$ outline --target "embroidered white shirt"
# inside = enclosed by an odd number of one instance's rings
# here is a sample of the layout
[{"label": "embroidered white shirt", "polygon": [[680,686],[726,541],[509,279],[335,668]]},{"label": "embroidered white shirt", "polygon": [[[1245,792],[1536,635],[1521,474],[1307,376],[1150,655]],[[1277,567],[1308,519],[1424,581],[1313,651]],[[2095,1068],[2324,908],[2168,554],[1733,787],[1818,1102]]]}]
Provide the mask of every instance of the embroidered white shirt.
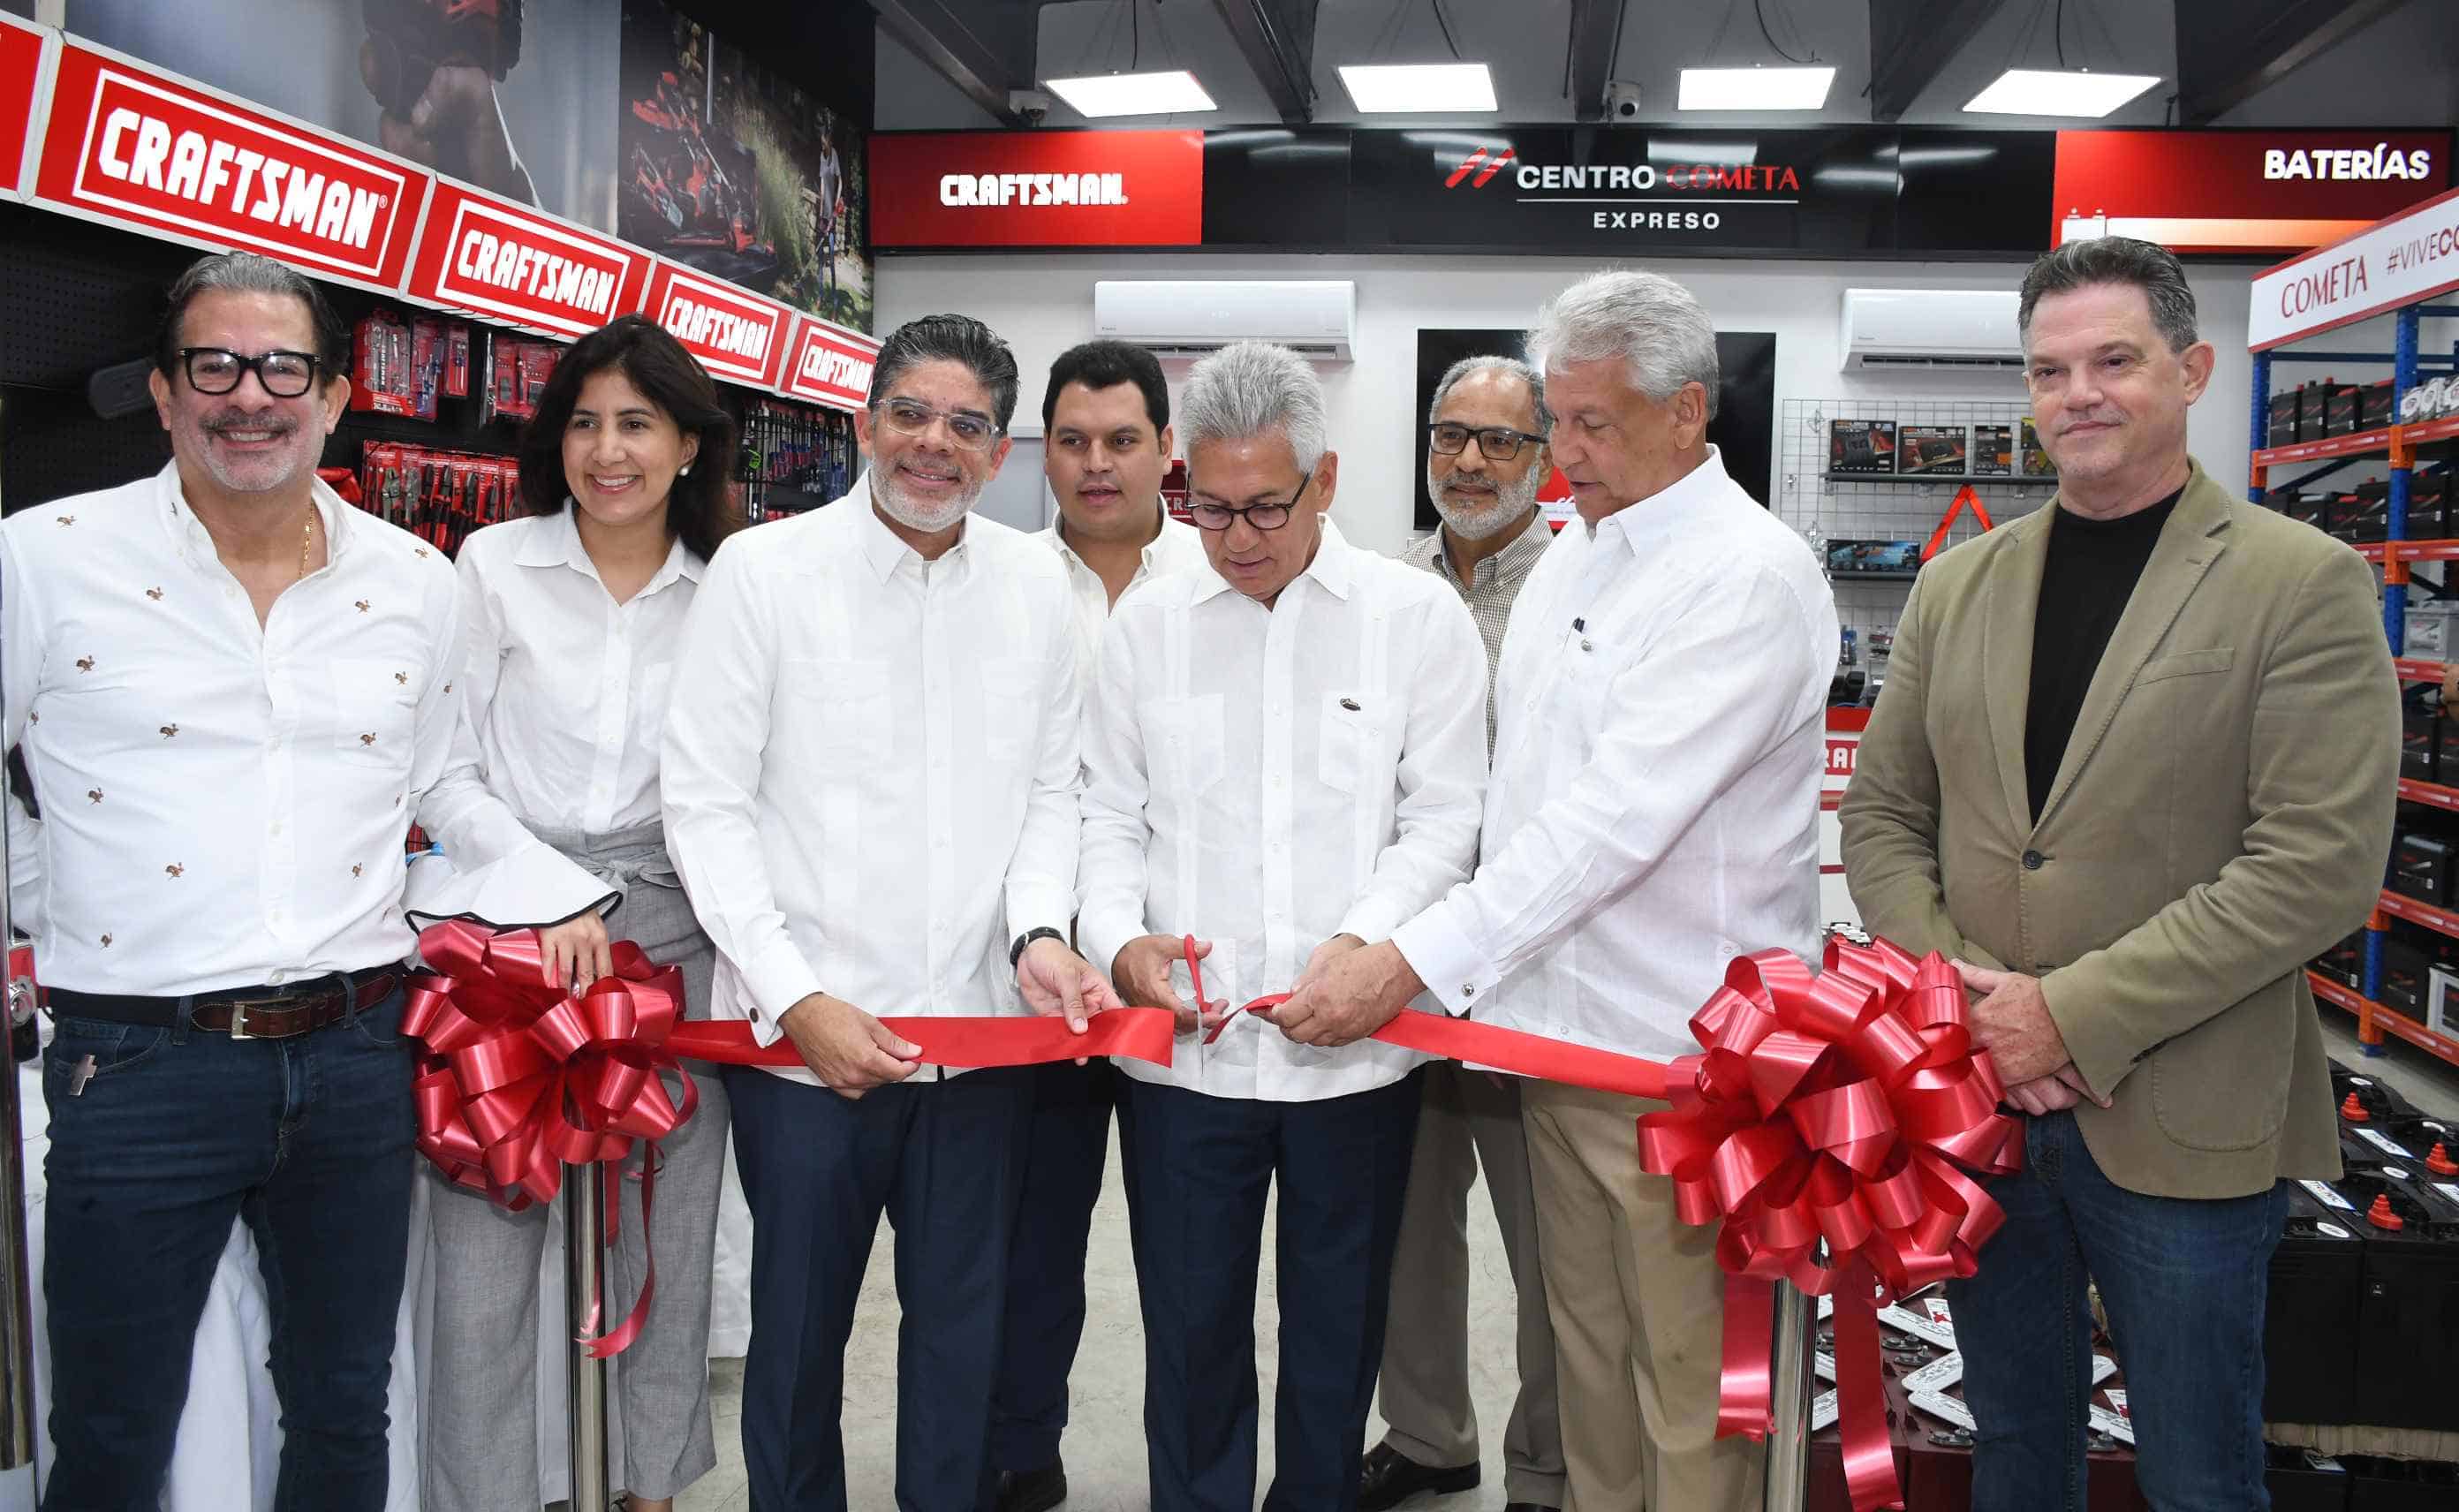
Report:
[{"label": "embroidered white shirt", "polygon": [[167,997],[375,967],[406,958],[414,941],[402,912],[404,837],[421,797],[443,771],[460,700],[453,688],[458,600],[451,563],[412,536],[347,505],[320,481],[312,489],[327,544],[326,564],[280,595],[261,629],[249,599],[182,497],[175,465],[136,483],[23,510],[0,525],[0,613],[5,613],[6,738],[23,746],[42,811],[35,873],[38,968],[45,984],[90,992]]},{"label": "embroidered white shirt", "polygon": [[1432,993],[1453,1011],[1579,1043],[1660,1059],[1696,1049],[1685,1027],[1737,954],[1780,947],[1811,958],[1818,946],[1818,798],[1823,762],[1823,712],[1839,636],[1830,587],[1804,542],[1731,481],[1713,448],[1708,460],[1671,487],[1588,526],[1566,525],[1523,587],[1506,632],[1497,684],[1498,735],[1476,877],[1397,931],[1393,938]]},{"label": "embroidered white shirt", "polygon": [[[1126,942],[1147,933],[1211,940],[1203,967],[1207,997],[1232,1005],[1289,989],[1317,945],[1344,932],[1375,943],[1469,873],[1484,774],[1485,656],[1473,621],[1455,592],[1429,574],[1349,545],[1328,520],[1316,557],[1268,610],[1209,569],[1157,579],[1123,597],[1108,623],[1086,716],[1083,846],[1078,931],[1087,958],[1106,972]],[[1302,1102],[1373,1089],[1401,1078],[1422,1058],[1368,1040],[1333,1050],[1297,1044],[1256,1016],[1239,1016],[1211,1046],[1182,1037],[1172,1068],[1122,1060],[1128,1075],[1218,1096]]]},{"label": "embroidered white shirt", "polygon": [[714,557],[686,620],[662,750],[667,840],[702,923],[719,950],[712,1016],[748,1018],[763,1044],[779,1037],[778,1016],[822,989],[877,1016],[1023,1013],[1007,956],[1014,937],[1037,926],[1065,931],[1072,907],[1078,849],[1080,640],[1061,565],[1028,535],[975,515],[956,547],[927,563],[874,514],[864,479],[844,499],[796,518],[738,533]]}]

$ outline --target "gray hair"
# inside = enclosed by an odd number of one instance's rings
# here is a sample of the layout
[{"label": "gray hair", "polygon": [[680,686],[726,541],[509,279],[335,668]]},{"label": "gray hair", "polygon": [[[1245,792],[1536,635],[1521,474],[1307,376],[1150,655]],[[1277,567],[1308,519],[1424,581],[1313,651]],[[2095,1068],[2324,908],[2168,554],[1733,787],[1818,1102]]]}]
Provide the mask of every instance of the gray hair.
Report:
[{"label": "gray hair", "polygon": [[867,404],[874,410],[889,397],[895,383],[914,368],[931,361],[955,361],[965,367],[990,394],[998,432],[1006,433],[1014,415],[1019,388],[1019,368],[1010,346],[986,325],[976,318],[954,314],[935,314],[912,320],[889,334],[876,358]]},{"label": "gray hair", "polygon": [[1177,437],[1189,458],[1201,443],[1219,440],[1235,441],[1277,431],[1287,440],[1300,468],[1311,474],[1326,450],[1326,403],[1319,377],[1306,361],[1285,346],[1240,341],[1196,363],[1177,406]]},{"label": "gray hair", "polygon": [[2156,329],[2174,352],[2181,352],[2198,341],[2196,303],[2181,263],[2172,253],[2154,243],[2121,235],[2071,242],[2043,254],[2032,262],[2022,282],[2018,311],[2019,334],[2027,340],[2035,307],[2042,297],[2091,285],[2131,284],[2143,290]]},{"label": "gray hair", "polygon": [[1487,354],[1463,358],[1450,366],[1436,386],[1427,417],[1429,425],[1439,419],[1441,409],[1450,392],[1461,382],[1473,374],[1490,372],[1503,374],[1519,380],[1527,386],[1535,413],[1537,433],[1549,434],[1552,421],[1545,402],[1544,379],[1541,371],[1530,364],[1515,358]]},{"label": "gray hair", "polygon": [[350,336],[317,285],[296,270],[274,259],[248,252],[231,252],[202,257],[183,270],[168,290],[166,309],[158,329],[155,359],[158,369],[168,379],[179,370],[185,314],[196,300],[209,293],[229,292],[265,295],[301,301],[310,317],[323,385],[348,373],[350,363]]},{"label": "gray hair", "polygon": [[1654,402],[1668,402],[1688,383],[1698,382],[1705,389],[1706,418],[1715,418],[1721,370],[1713,324],[1706,309],[1685,286],[1657,273],[1627,269],[1597,272],[1567,287],[1542,307],[1527,341],[1528,360],[1541,370],[1613,357],[1625,359],[1632,385]]}]

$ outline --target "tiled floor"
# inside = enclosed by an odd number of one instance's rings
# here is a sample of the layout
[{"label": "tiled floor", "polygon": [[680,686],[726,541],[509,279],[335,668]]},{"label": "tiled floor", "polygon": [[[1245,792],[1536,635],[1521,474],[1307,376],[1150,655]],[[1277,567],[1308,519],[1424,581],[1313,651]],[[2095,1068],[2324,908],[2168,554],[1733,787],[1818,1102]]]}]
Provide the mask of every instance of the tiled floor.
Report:
[{"label": "tiled floor", "polygon": [[[1072,1491],[1065,1512],[1143,1512],[1147,1505],[1140,1409],[1143,1369],[1133,1274],[1114,1154],[1109,1190],[1096,1215],[1091,1256],[1092,1312],[1075,1376],[1075,1408],[1065,1448]],[[850,1354],[843,1424],[848,1452],[850,1502],[856,1512],[893,1508],[894,1354],[897,1311],[893,1283],[893,1232],[883,1227],[872,1262]],[[1511,1291],[1500,1243],[1479,1202],[1473,1201],[1470,1347],[1475,1398],[1481,1421],[1499,1426],[1507,1415],[1513,1390]],[[715,1367],[719,1467],[678,1501],[682,1512],[749,1512],[739,1438],[740,1361],[722,1361]],[[2364,1060],[2364,1067],[2430,1113],[2459,1119],[2459,1070],[2395,1040],[2380,1059]],[[1489,1444],[1484,1489],[1419,1505],[1455,1512],[1501,1506],[1500,1436]],[[1270,1273],[1259,1283],[1257,1368],[1265,1401],[1269,1403],[1274,1365],[1270,1350],[1276,1306]],[[2324,1026],[2332,1056],[2355,1066],[2362,1059],[2350,1018],[2325,1009]],[[1272,1413],[1262,1411],[1264,1481],[1269,1480]]]}]

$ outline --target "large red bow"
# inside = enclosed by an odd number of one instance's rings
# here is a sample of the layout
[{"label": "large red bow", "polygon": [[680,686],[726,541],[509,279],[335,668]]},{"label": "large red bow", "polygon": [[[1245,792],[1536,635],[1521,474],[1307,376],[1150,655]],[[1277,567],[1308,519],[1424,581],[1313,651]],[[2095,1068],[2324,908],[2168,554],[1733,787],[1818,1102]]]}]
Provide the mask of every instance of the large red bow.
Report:
[{"label": "large red bow", "polygon": [[[652,1209],[658,1144],[695,1111],[698,1093],[665,1042],[682,1016],[683,994],[680,969],[653,965],[634,942],[613,945],[614,971],[576,998],[549,976],[534,930],[495,934],[466,921],[449,921],[423,931],[419,947],[432,974],[411,978],[402,1029],[424,1042],[414,1091],[419,1122],[418,1147],[452,1181],[515,1212],[552,1200],[560,1187],[564,1165],[602,1164],[608,1176],[610,1238],[616,1214],[613,1175],[638,1140],[651,1144],[641,1171],[643,1223]],[[599,1319],[575,1319],[594,1355],[606,1358],[629,1346],[644,1322],[655,1288],[652,1270],[626,1322],[607,1334],[588,1338]],[[659,1071],[677,1070],[683,1092],[680,1106],[669,1095]]]},{"label": "large red bow", "polygon": [[2002,1211],[1964,1168],[1987,1176],[2020,1167],[2021,1124],[1996,1111],[2003,1090],[1986,1053],[1972,1044],[1963,985],[1952,964],[1936,953],[1919,962],[1884,940],[1868,949],[1831,939],[1820,974],[1780,950],[1734,959],[1723,986],[1690,1023],[1704,1053],[1676,1060],[1669,1077],[1671,1109],[1638,1121],[1643,1166],[1673,1180],[1677,1214],[1693,1225],[1722,1220],[1716,1257],[1729,1275],[1718,1433],[1763,1437],[1771,1424],[1770,1342],[1774,1281],[1786,1278],[1807,1294],[1835,1294],[1839,1410],[1847,1481],[1857,1512],[1902,1504],[1886,1434],[1875,1311],[1881,1301],[1948,1277],[1972,1275],[1975,1252],[1999,1227]]}]

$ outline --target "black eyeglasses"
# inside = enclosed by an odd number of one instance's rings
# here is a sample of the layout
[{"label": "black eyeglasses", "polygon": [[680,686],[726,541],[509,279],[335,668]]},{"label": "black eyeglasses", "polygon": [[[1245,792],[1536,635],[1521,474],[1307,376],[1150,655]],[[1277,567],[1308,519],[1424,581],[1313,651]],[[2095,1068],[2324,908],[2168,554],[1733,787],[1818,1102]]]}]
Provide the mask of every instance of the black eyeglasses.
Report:
[{"label": "black eyeglasses", "polygon": [[1236,520],[1243,518],[1257,531],[1274,531],[1286,525],[1312,481],[1311,472],[1301,482],[1295,494],[1286,503],[1268,503],[1236,508],[1208,502],[1192,503],[1189,513],[1197,527],[1211,532],[1227,531]]},{"label": "black eyeglasses", "polygon": [[247,372],[254,370],[267,394],[286,398],[303,396],[311,387],[321,360],[308,353],[278,349],[251,358],[219,347],[187,347],[179,349],[189,385],[200,394],[221,395],[233,391]]},{"label": "black eyeglasses", "polygon": [[1432,450],[1439,454],[1453,455],[1462,452],[1473,436],[1485,459],[1500,462],[1509,462],[1517,457],[1524,446],[1545,444],[1544,437],[1502,427],[1475,428],[1450,422],[1433,422],[1426,427]]}]

